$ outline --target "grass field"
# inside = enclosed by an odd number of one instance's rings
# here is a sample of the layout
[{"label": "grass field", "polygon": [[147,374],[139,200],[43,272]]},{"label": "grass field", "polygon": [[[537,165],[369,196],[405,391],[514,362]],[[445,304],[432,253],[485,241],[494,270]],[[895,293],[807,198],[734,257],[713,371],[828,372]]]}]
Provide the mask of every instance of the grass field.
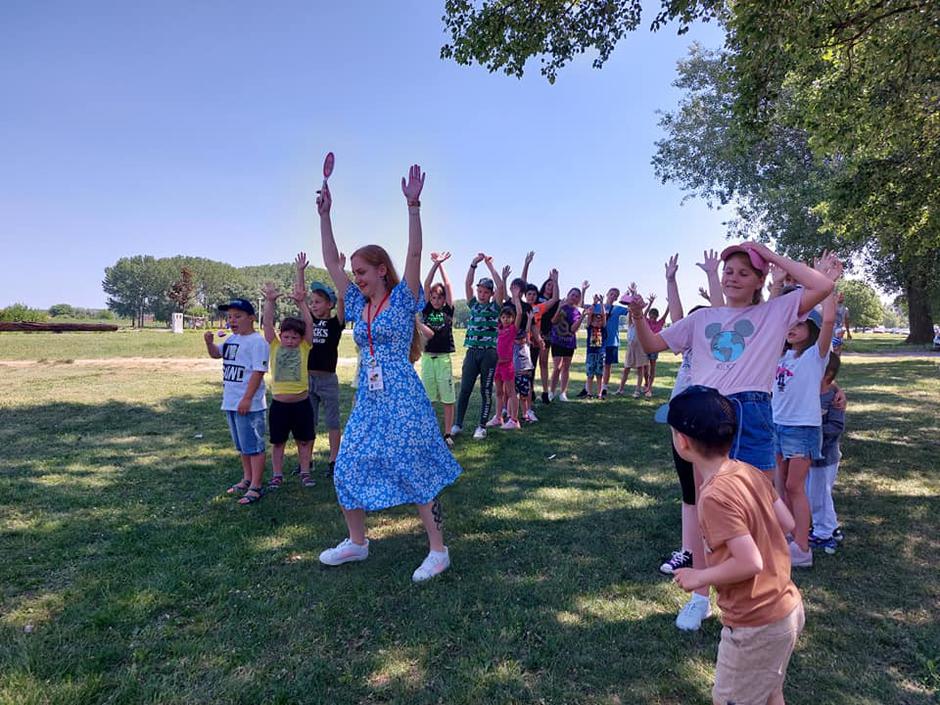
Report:
[{"label": "grass field", "polygon": [[[409,576],[427,550],[415,513],[404,507],[370,516],[372,554],[366,563],[325,570],[316,561],[317,552],[343,538],[343,524],[329,480],[308,491],[292,481],[251,508],[238,507],[222,490],[241,474],[219,408],[220,376],[210,363],[182,360],[130,361],[117,358],[200,356],[199,337],[146,331],[98,336],[0,335],[0,681],[0,704],[179,703],[707,703],[720,626],[713,618],[696,634],[678,633],[672,622],[685,594],[655,572],[662,556],[677,547],[679,502],[666,431],[650,420],[673,380],[675,360],[663,354],[656,402],[616,399],[536,407],[543,421],[516,434],[496,432],[483,444],[461,437],[455,452],[466,472],[443,496],[453,568],[429,585],[413,586]],[[846,357],[841,380],[850,397],[845,457],[835,500],[848,537],[837,556],[819,555],[814,570],[795,574],[807,605],[807,627],[789,672],[787,702],[837,704],[936,703],[940,677],[940,593],[936,558],[940,553],[940,367],[934,358]],[[93,365],[53,362],[104,358]],[[348,383],[353,367],[343,366],[340,377]],[[347,335],[342,356],[353,355]],[[350,389],[344,385],[344,417]]]}]

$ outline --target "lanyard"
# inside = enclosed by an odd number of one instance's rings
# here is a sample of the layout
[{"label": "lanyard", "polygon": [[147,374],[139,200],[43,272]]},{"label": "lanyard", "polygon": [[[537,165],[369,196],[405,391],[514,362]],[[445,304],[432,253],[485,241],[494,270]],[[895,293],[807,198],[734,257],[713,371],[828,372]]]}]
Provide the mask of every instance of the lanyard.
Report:
[{"label": "lanyard", "polygon": [[[375,361],[375,357],[372,334],[371,331],[373,319],[372,312],[372,303],[370,299],[368,306],[367,315],[367,334],[369,343],[370,355],[373,362]],[[386,291],[386,294],[376,308],[376,316],[378,314],[390,295],[390,291]]]}]

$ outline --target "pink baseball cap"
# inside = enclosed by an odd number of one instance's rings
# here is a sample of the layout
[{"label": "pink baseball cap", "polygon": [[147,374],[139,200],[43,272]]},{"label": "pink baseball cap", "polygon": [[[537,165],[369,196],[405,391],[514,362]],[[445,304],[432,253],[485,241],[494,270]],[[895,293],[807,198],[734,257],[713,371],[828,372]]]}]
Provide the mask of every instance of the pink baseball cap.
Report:
[{"label": "pink baseball cap", "polygon": [[721,261],[726,261],[731,256],[738,253],[743,253],[747,255],[752,266],[757,270],[763,274],[767,274],[768,268],[767,263],[762,256],[753,250],[739,245],[732,245],[723,250],[720,256]]}]

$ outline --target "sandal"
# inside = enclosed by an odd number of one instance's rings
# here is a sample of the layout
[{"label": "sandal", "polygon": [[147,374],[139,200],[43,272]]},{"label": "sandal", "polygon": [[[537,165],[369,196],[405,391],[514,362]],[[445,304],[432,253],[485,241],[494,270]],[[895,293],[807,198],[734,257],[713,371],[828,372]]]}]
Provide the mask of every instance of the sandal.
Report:
[{"label": "sandal", "polygon": [[300,472],[300,482],[303,487],[315,487],[315,482],[309,472]]},{"label": "sandal", "polygon": [[263,497],[264,489],[261,487],[249,487],[245,494],[237,501],[241,505],[249,505],[259,501]]},{"label": "sandal", "polygon": [[244,492],[250,489],[250,481],[244,479],[239,482],[229,487],[226,491],[227,494],[231,495]]},{"label": "sandal", "polygon": [[283,484],[284,478],[283,474],[274,474],[272,478],[268,483],[266,489],[269,490],[273,490],[279,488]]}]

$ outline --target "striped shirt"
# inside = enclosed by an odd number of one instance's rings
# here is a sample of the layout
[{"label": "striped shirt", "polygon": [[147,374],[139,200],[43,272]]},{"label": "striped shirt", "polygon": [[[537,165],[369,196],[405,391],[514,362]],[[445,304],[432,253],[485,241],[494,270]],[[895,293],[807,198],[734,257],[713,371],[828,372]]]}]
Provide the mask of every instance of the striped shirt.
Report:
[{"label": "striped shirt", "polygon": [[465,346],[469,348],[495,348],[497,340],[500,305],[494,301],[484,304],[480,302],[474,297],[468,303],[470,313],[465,340]]}]

